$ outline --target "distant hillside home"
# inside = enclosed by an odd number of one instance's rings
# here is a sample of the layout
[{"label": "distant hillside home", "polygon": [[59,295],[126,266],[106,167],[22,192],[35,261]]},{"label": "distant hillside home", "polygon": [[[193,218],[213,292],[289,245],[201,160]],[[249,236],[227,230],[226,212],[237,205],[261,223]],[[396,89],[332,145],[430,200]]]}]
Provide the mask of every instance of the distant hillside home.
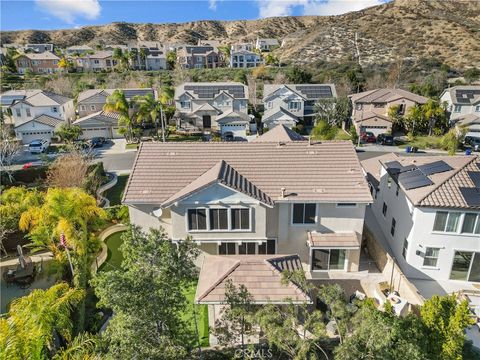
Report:
[{"label": "distant hillside home", "polygon": [[15,90],[8,91],[0,95],[1,103],[9,107],[12,114],[16,136],[25,144],[37,139],[46,139],[50,141],[54,133],[55,129],[63,123],[70,123],[75,117],[75,110],[73,100],[67,97],[50,92],[39,90]]},{"label": "distant hillside home", "polygon": [[37,53],[42,53],[46,51],[53,52],[54,48],[54,45],[52,44],[26,44],[24,48],[26,50],[31,50]]},{"label": "distant hillside home", "polygon": [[78,45],[74,46],[71,46],[65,49],[65,54],[70,56],[73,55],[83,55],[90,52],[92,52],[95,50],[91,47],[86,45]]},{"label": "distant hillside home", "polygon": [[106,44],[108,45],[104,45],[103,48],[104,50],[108,50],[112,51],[116,49],[120,49],[123,52],[129,49],[128,48],[127,45],[121,44]]},{"label": "distant hillside home", "polygon": [[158,70],[167,69],[166,56],[167,48],[160,43],[155,41],[130,41],[127,45],[129,51],[137,51],[137,57],[134,62],[134,66],[136,69],[153,70]]},{"label": "distant hillside home", "polygon": [[[88,115],[94,114],[102,111],[107,99],[116,89],[90,89],[82,92],[78,95],[77,102],[77,108],[79,117],[82,118]],[[144,96],[148,94],[152,94],[157,99],[157,94],[155,90],[150,88],[128,88],[126,89],[121,89],[124,93],[127,100],[131,100],[134,96]]]},{"label": "distant hillside home", "polygon": [[262,118],[262,122],[265,127],[271,128],[279,124],[285,125],[286,127],[291,128],[300,123],[307,127],[313,126],[315,117],[314,108],[315,104],[319,99],[326,98],[336,98],[336,92],[334,84],[265,84],[263,101],[265,110]]},{"label": "distant hillside home", "polygon": [[181,68],[187,69],[200,68],[215,68],[223,66],[223,60],[222,55],[211,46],[185,46],[177,50],[177,62]]},{"label": "distant hillside home", "polygon": [[270,51],[276,48],[280,45],[277,39],[269,38],[257,38],[256,40],[255,47],[257,50],[264,51]]},{"label": "distant hillside home", "polygon": [[245,50],[241,50],[237,51],[231,51],[230,60],[230,68],[249,68],[256,67],[264,63],[262,56],[254,52]]},{"label": "distant hillside home", "polygon": [[468,290],[468,282],[480,284],[480,159],[473,156],[426,156],[402,157],[392,153],[361,161],[374,197],[374,201],[367,213],[371,212],[383,234],[387,249],[397,262],[406,276],[413,279],[435,280],[441,283],[454,283]]},{"label": "distant hillside home", "polygon": [[109,71],[113,69],[117,65],[117,61],[113,59],[113,51],[107,50],[102,51],[97,51],[92,54],[86,54],[82,56],[75,59],[77,66],[81,71],[88,72]]},{"label": "distant hillside home", "polygon": [[168,68],[167,64],[166,55],[165,53],[160,53],[158,54],[152,54],[146,55],[145,62],[145,66],[146,70],[164,70]]},{"label": "distant hillside home", "polygon": [[466,127],[469,135],[474,135],[480,137],[480,86],[454,86],[443,91],[440,100],[448,104],[448,110],[450,114],[450,120],[455,123],[456,126],[461,127]]},{"label": "distant hillside home", "polygon": [[221,135],[225,135],[229,132],[238,137],[245,137],[249,125],[250,119],[248,115],[248,87],[240,83],[232,82],[219,83],[213,82],[211,83],[185,83],[179,86],[175,90],[175,103],[177,111],[175,116],[178,128],[192,128],[207,132],[214,131],[218,131]]},{"label": "distant hillside home", "polygon": [[216,49],[218,49],[219,46],[221,46],[221,42],[218,40],[203,40],[199,39],[197,45],[200,46],[211,46],[215,48]]},{"label": "distant hillside home", "polygon": [[398,105],[399,109],[398,111],[400,115],[406,114],[410,108],[418,104],[425,104],[428,100],[427,98],[401,89],[377,89],[349,95],[353,107],[352,116],[353,123],[358,133],[369,131],[376,135],[392,131],[392,120],[389,118],[388,113],[390,107]]},{"label": "distant hillside home", "polygon": [[82,139],[90,139],[95,137],[114,138],[122,138],[123,136],[117,131],[119,130],[118,121],[119,116],[118,113],[111,113],[105,112],[102,110],[97,112],[80,118],[74,122],[74,125],[78,125],[82,129],[83,133],[81,136]]},{"label": "distant hillside home", "polygon": [[58,63],[60,58],[54,54],[48,51],[41,53],[25,53],[18,56],[15,61],[17,69],[20,74],[24,74],[29,71],[33,73],[44,74],[50,74],[55,73],[61,71],[58,67]]},{"label": "distant hillside home", "polygon": [[241,50],[252,51],[255,47],[256,46],[252,43],[237,43],[232,45],[231,46],[231,51],[243,51]]}]

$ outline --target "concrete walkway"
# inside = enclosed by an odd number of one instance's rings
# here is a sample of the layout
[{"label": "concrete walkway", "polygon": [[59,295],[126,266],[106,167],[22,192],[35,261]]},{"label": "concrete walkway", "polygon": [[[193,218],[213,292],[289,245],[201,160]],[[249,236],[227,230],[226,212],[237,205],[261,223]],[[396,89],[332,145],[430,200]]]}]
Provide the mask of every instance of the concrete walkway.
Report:
[{"label": "concrete walkway", "polygon": [[[41,252],[43,253],[38,253],[30,255],[27,255],[31,258],[32,262],[37,263],[37,262],[46,261],[53,259],[53,254],[50,252]],[[18,263],[18,257],[13,257],[15,258],[10,258],[6,260],[0,261],[0,268],[5,267],[12,267],[17,265]]]}]

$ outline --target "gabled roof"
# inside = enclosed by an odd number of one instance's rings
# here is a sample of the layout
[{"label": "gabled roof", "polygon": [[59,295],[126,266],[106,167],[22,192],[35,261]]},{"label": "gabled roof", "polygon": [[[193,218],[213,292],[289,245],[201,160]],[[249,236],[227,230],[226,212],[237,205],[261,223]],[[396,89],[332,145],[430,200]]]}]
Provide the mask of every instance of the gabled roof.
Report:
[{"label": "gabled roof", "polygon": [[65,49],[72,51],[80,50],[83,51],[89,51],[93,50],[93,48],[89,46],[85,45],[75,45],[73,46],[68,47]]},{"label": "gabled roof", "polygon": [[0,94],[0,102],[2,106],[9,106],[16,102],[17,101],[23,100],[28,97],[30,97],[43,91],[41,90],[36,89],[32,90],[10,90]]},{"label": "gabled roof", "polygon": [[[77,103],[86,102],[91,98],[98,95],[105,97],[110,96],[116,89],[89,89],[81,92],[78,96]],[[150,88],[126,88],[122,89],[117,89],[123,91],[127,99],[132,98],[137,95],[143,96],[147,94],[151,94],[156,96],[155,90]]]},{"label": "gabled roof", "polygon": [[261,202],[268,206],[272,206],[273,202],[271,198],[260,190],[246,178],[239,173],[227,163],[223,159],[210,169],[186,186],[173,195],[168,199],[162,203],[162,207],[167,207],[174,203],[182,200],[191,195],[208,187],[213,184],[218,183],[226,186],[234,190],[245,194],[256,200]]},{"label": "gabled roof", "polygon": [[274,127],[260,136],[253,140],[253,142],[274,142],[278,143],[281,142],[302,141],[306,141],[307,139],[301,135],[290,129],[284,125],[281,124]]},{"label": "gabled roof", "polygon": [[264,84],[264,100],[266,99],[275,92],[284,87],[290,90],[295,93],[299,96],[307,100],[313,101],[317,100],[321,98],[332,98],[336,97],[336,90],[334,84]]},{"label": "gabled roof", "polygon": [[183,94],[187,92],[196,100],[212,100],[219,94],[222,92],[226,92],[235,99],[248,99],[248,87],[242,83],[236,82],[203,82],[199,83],[185,83],[176,87],[175,92],[175,99],[178,99]]},{"label": "gabled roof", "polygon": [[65,122],[63,120],[56,118],[50,116],[45,114],[42,114],[30,120],[16,126],[14,127],[17,128],[24,126],[24,125],[29,123],[34,122],[40,123],[54,128],[60,124]]},{"label": "gabled roof", "polygon": [[359,114],[360,112],[361,117],[355,119],[355,122],[361,122],[370,119],[375,118],[379,118],[389,122],[393,122],[394,121],[387,116],[369,111],[365,111],[365,112],[360,111]]},{"label": "gabled roof", "polygon": [[428,100],[427,98],[401,89],[393,89],[386,88],[382,89],[377,89],[354,94],[349,95],[353,103],[386,103],[394,101],[403,98],[407,99],[420,104],[425,104]]},{"label": "gabled roof", "polygon": [[265,142],[222,142],[178,143],[171,142],[163,143],[141,143],[125,192],[123,201],[128,204],[154,204],[159,205],[174,197],[179,192],[223,160],[263,193],[275,202],[291,202],[300,201],[338,203],[347,202],[368,203],[372,201],[370,192],[353,145],[350,141],[335,141],[313,142],[295,141],[282,144]]},{"label": "gabled roof", "polygon": [[244,122],[248,123],[250,122],[250,118],[247,114],[240,112],[235,111],[231,111],[231,112],[221,114],[221,115],[217,117],[216,122],[222,124],[234,122]]},{"label": "gabled roof", "polygon": [[200,273],[195,298],[195,303],[214,304],[220,304],[225,302],[225,286],[230,280],[236,286],[244,285],[252,296],[253,302],[257,304],[276,303],[312,303],[311,297],[290,280],[286,284],[282,282],[282,272],[286,270],[293,271],[302,269],[300,258],[296,255],[248,255],[222,256],[206,255]]},{"label": "gabled roof", "polygon": [[73,123],[74,125],[78,125],[82,127],[86,127],[98,125],[101,126],[114,126],[118,124],[119,114],[114,112],[99,111],[95,113],[87,115],[87,116],[80,118]]},{"label": "gabled roof", "polygon": [[262,43],[266,45],[275,46],[279,44],[278,40],[274,38],[257,38],[257,40],[255,40],[259,43]]},{"label": "gabled roof", "polygon": [[19,56],[24,56],[31,60],[60,60],[60,58],[54,54],[48,51],[46,51],[42,53],[24,53]]},{"label": "gabled roof", "polygon": [[299,118],[295,115],[290,112],[284,108],[282,107],[280,107],[276,109],[272,109],[274,110],[270,112],[265,114],[264,115],[262,118],[262,122],[267,122],[272,118],[279,114],[287,115],[289,117],[295,122],[299,122]]},{"label": "gabled roof", "polygon": [[212,105],[208,103],[204,103],[194,111],[192,112],[195,113],[201,111],[214,111],[218,114],[222,113],[221,112],[221,111]]},{"label": "gabled roof", "polygon": [[480,86],[474,86],[460,85],[456,86],[446,89],[442,94],[442,96],[445,92],[449,92],[452,100],[452,104],[465,105],[473,105],[480,102]]},{"label": "gabled roof", "polygon": [[455,123],[461,126],[463,125],[480,124],[480,116],[472,113],[468,114],[462,115],[454,119]]},{"label": "gabled roof", "polygon": [[23,102],[32,106],[57,106],[62,105],[72,100],[68,97],[51,92],[39,90],[32,90],[30,91],[26,91],[24,99],[18,100],[18,102]]},{"label": "gabled roof", "polygon": [[113,56],[113,51],[109,50],[104,50],[100,51],[97,51],[92,54],[89,54],[82,57],[82,58],[89,59],[103,59],[108,58]]}]

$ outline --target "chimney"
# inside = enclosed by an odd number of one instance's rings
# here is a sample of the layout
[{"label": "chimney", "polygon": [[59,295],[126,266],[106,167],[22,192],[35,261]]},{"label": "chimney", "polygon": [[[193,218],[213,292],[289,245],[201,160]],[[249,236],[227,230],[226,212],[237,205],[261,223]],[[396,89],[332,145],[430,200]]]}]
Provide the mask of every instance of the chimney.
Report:
[{"label": "chimney", "polygon": [[286,189],[287,188],[283,187],[281,189],[281,198],[285,198],[285,193]]}]

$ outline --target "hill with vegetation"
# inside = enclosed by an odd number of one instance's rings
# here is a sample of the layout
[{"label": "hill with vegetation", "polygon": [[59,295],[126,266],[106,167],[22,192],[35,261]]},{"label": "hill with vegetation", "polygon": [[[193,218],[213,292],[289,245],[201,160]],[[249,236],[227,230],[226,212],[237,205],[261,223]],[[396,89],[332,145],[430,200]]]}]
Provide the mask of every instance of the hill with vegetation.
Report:
[{"label": "hill with vegetation", "polygon": [[86,26],[79,29],[72,29],[45,31],[31,30],[1,32],[1,43],[52,43],[60,47],[83,44],[95,46],[105,44],[115,44],[137,39],[142,40],[159,41],[163,43],[195,43],[201,39],[215,39],[227,44],[243,41],[253,41],[257,37],[277,38],[284,41],[282,49],[275,52],[281,61],[290,63],[311,64],[318,62],[332,62],[348,60],[357,60],[363,66],[388,64],[403,59],[415,62],[427,58],[435,58],[453,68],[462,69],[480,66],[480,2],[465,0],[396,0],[389,3],[337,16],[279,17],[245,21],[198,21],[185,23],[151,24],[114,23],[101,26]]}]

